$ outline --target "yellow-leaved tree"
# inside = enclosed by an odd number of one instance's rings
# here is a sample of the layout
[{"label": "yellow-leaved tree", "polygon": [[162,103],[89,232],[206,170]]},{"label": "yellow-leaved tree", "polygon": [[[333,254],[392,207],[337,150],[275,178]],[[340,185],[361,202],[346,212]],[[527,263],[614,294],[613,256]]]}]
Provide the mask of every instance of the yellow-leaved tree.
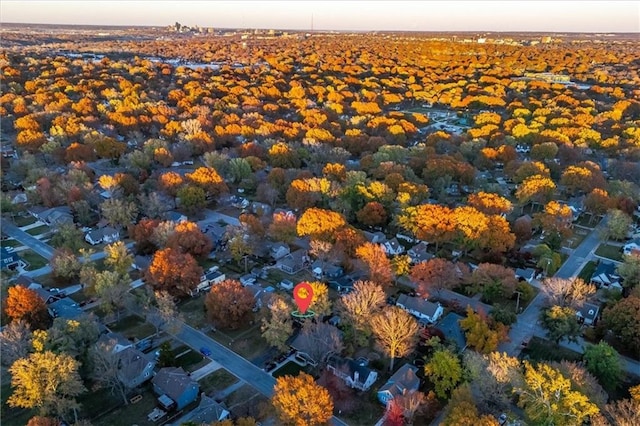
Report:
[{"label": "yellow-leaved tree", "polygon": [[323,425],[327,423],[332,416],[333,410],[333,401],[327,389],[315,383],[313,377],[304,373],[302,373],[297,376],[282,376],[277,379],[272,399],[272,403],[279,418],[284,425],[306,426]]}]

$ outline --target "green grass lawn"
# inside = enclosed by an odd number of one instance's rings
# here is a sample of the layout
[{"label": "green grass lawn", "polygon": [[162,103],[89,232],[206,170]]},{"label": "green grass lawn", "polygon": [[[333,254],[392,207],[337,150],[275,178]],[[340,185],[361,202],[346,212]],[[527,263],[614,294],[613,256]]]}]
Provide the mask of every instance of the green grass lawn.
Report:
[{"label": "green grass lawn", "polygon": [[206,296],[205,295],[193,298],[181,303],[178,309],[181,312],[186,323],[195,328],[200,328],[207,324],[206,313],[204,307],[204,301]]},{"label": "green grass lawn", "polygon": [[130,315],[121,319],[110,327],[111,330],[122,333],[127,338],[134,338],[143,339],[155,333],[155,328],[152,324],[147,323],[140,317],[134,315]]},{"label": "green grass lawn", "polygon": [[14,239],[6,239],[8,240],[3,240],[0,244],[0,246],[5,247],[19,247],[23,245],[22,243]]},{"label": "green grass lawn", "polygon": [[527,355],[529,360],[544,361],[560,361],[564,360],[573,361],[579,361],[582,359],[582,355],[573,351],[561,347],[550,341],[534,337],[529,342],[526,348],[523,349],[521,353],[521,357]]},{"label": "green grass lawn", "polygon": [[176,367],[182,367],[185,371],[192,372],[205,365],[210,361],[202,356],[200,353],[192,350],[183,353],[175,358],[175,363]]},{"label": "green grass lawn", "polygon": [[609,245],[605,243],[599,245],[595,252],[596,255],[602,257],[610,259],[617,261],[622,261],[622,251],[620,247]]},{"label": "green grass lawn", "polygon": [[28,270],[35,270],[45,266],[49,263],[48,260],[31,250],[26,250],[20,253],[20,257],[29,264]]},{"label": "green grass lawn", "polygon": [[[154,394],[149,390],[142,392],[142,399],[138,402],[134,404],[122,405],[105,415],[92,419],[92,424],[96,426],[129,425],[150,426],[156,424],[147,420],[147,415],[155,408],[157,401]],[[96,400],[96,403],[104,407],[104,398]]]},{"label": "green grass lawn", "polygon": [[597,267],[597,263],[594,261],[589,261],[583,268],[578,275],[578,278],[580,278],[587,283],[590,282],[591,277],[595,271]]},{"label": "green grass lawn", "polygon": [[50,229],[48,225],[42,225],[26,230],[25,232],[33,236],[36,236],[48,232]]},{"label": "green grass lawn", "polygon": [[14,218],[14,222],[16,226],[21,227],[26,226],[32,224],[36,222],[36,218],[30,215],[25,215],[27,216],[17,216]]},{"label": "green grass lawn", "polygon": [[563,242],[563,247],[568,247],[566,248],[574,249],[578,247],[586,237],[586,234],[573,233],[575,234]]},{"label": "green grass lawn", "polygon": [[224,368],[220,368],[204,377],[199,381],[201,391],[207,394],[211,394],[220,391],[237,382],[238,382],[238,379],[226,370]]}]

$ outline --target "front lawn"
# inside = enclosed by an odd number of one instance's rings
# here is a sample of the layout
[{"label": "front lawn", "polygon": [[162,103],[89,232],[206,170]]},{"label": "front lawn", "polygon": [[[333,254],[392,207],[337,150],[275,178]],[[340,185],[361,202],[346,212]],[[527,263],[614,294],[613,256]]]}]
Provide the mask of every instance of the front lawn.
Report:
[{"label": "front lawn", "polygon": [[3,240],[0,244],[0,246],[5,247],[19,247],[23,245],[22,243],[14,239],[6,239],[8,240]]},{"label": "front lawn", "polygon": [[33,236],[35,236],[43,234],[49,231],[50,229],[48,225],[42,225],[26,230],[25,232]]},{"label": "front lawn", "polygon": [[622,261],[622,252],[621,247],[609,245],[609,244],[604,243],[599,245],[595,252],[596,255],[602,257],[610,259],[616,261]]},{"label": "front lawn", "polygon": [[26,250],[18,254],[22,259],[29,264],[28,270],[35,270],[45,266],[49,263],[48,260],[31,250]]},{"label": "front lawn", "polygon": [[179,305],[178,309],[182,314],[185,322],[195,328],[199,329],[207,323],[206,314],[204,307],[204,302],[206,295],[202,295],[185,301]]},{"label": "front lawn", "polygon": [[27,215],[25,216],[18,216],[14,218],[14,222],[17,227],[21,227],[25,226],[30,225],[36,222],[36,218],[31,215]]},{"label": "front lawn", "polygon": [[597,262],[593,261],[589,261],[583,268],[578,275],[578,278],[581,278],[584,282],[589,283],[591,278],[597,267]]},{"label": "front lawn", "polygon": [[184,352],[175,358],[175,367],[181,367],[188,372],[192,372],[196,370],[210,362],[211,361],[205,358],[198,352],[191,350],[187,350],[189,351]]},{"label": "front lawn", "polygon": [[[357,408],[350,412],[344,414],[334,413],[340,418],[344,420],[347,424],[358,425],[374,425],[381,418],[385,410],[384,406],[377,400],[376,391],[371,389],[369,392],[363,393],[357,393]],[[379,381],[372,389],[377,389],[377,385],[381,386],[385,382]]]},{"label": "front lawn", "polygon": [[155,326],[145,322],[142,318],[135,315],[131,315],[120,319],[120,320],[113,324],[108,327],[113,331],[122,333],[127,338],[132,338],[143,339],[155,333]]},{"label": "front lawn", "polygon": [[293,361],[289,361],[273,372],[272,375],[275,379],[276,378],[287,375],[296,376],[302,372],[306,370],[301,366]]},{"label": "front lawn", "polygon": [[216,392],[223,390],[237,382],[239,380],[233,375],[223,368],[220,368],[199,380],[200,387],[202,392],[205,392],[208,396]]}]

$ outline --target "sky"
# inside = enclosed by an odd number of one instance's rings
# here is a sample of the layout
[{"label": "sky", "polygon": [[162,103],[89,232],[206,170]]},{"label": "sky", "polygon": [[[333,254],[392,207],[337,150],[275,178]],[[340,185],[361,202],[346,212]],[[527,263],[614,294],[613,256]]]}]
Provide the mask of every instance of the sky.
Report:
[{"label": "sky", "polygon": [[196,1],[124,1],[72,0],[68,1],[0,0],[0,23],[33,23],[101,25],[140,25],[165,26],[179,21],[182,25],[221,28],[258,28],[304,30],[407,31],[507,31],[568,32],[640,32],[640,1],[560,1],[546,0],[524,1],[485,1],[481,0],[463,1],[452,0],[446,1],[309,1],[303,0],[281,1],[262,0],[254,1],[237,0],[233,1],[204,0]]}]

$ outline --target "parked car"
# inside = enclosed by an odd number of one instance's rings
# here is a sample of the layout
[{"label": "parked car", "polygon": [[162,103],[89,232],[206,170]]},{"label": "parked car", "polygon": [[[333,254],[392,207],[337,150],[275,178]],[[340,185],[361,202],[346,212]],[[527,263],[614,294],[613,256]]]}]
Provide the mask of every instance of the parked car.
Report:
[{"label": "parked car", "polygon": [[200,349],[200,353],[204,356],[209,357],[213,354],[212,353],[210,349],[206,347],[201,347]]}]

